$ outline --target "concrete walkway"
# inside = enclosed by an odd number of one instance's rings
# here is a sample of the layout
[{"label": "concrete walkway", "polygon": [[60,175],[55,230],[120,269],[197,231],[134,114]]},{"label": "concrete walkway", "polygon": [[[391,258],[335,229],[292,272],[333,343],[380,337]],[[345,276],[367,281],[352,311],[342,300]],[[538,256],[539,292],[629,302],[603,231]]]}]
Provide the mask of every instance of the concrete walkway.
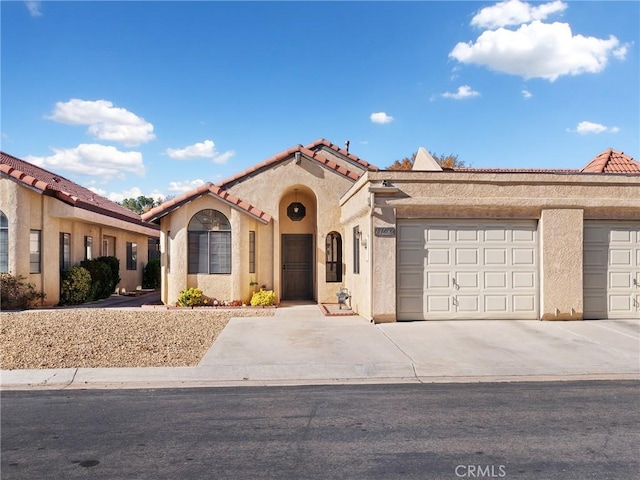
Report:
[{"label": "concrete walkway", "polygon": [[617,320],[562,322],[518,321],[461,321],[417,322],[374,325],[359,316],[333,317],[322,316],[318,305],[296,305],[277,309],[275,317],[233,318],[197,367],[62,369],[1,371],[0,382],[2,389],[47,388],[124,388],[331,383],[364,382],[460,382],[593,379],[640,379],[640,320]]}]

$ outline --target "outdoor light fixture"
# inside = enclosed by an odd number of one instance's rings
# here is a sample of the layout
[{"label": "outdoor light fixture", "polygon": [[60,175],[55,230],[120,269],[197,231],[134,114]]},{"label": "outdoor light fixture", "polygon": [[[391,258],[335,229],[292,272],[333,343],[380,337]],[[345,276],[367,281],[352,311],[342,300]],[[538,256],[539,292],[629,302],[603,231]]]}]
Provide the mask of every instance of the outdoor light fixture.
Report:
[{"label": "outdoor light fixture", "polygon": [[306,215],[306,209],[304,205],[300,202],[298,202],[297,195],[297,189],[295,189],[295,201],[287,207],[287,216],[293,221],[301,221]]}]

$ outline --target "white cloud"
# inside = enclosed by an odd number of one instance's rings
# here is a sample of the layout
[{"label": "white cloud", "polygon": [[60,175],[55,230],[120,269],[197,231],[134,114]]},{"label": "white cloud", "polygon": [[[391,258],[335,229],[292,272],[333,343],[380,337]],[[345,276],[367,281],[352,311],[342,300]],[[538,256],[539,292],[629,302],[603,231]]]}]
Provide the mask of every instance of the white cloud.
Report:
[{"label": "white cloud", "polygon": [[611,127],[606,126],[601,124],[588,121],[581,121],[575,129],[566,129],[570,132],[577,133],[582,135],[593,134],[598,134],[607,132],[610,133],[615,133],[619,132],[619,128],[615,126]]},{"label": "white cloud", "polygon": [[72,99],[67,102],[57,102],[53,113],[47,118],[62,123],[80,125],[88,125],[88,132],[98,139],[122,143],[127,146],[136,146],[155,139],[154,126],[142,118],[123,108],[114,107],[112,102],[105,100],[99,100],[93,101],[77,99]]},{"label": "white cloud", "polygon": [[386,124],[392,122],[395,118],[391,116],[384,112],[375,112],[377,113],[373,113],[370,115],[370,119],[373,123],[380,124]]},{"label": "white cloud", "polygon": [[568,7],[565,3],[558,0],[537,6],[533,6],[525,2],[518,0],[507,0],[488,7],[483,8],[475,15],[471,21],[471,25],[481,28],[493,29],[506,26],[515,25],[519,25],[536,20],[543,20],[552,14],[564,11]]},{"label": "white cloud", "polygon": [[64,171],[91,176],[100,176],[104,180],[115,178],[124,178],[126,173],[133,173],[140,176],[144,176],[145,170],[141,153],[133,151],[127,152],[120,151],[114,147],[97,144],[81,144],[74,148],[60,149],[53,149],[54,154],[50,156],[26,156],[27,161],[54,171]]},{"label": "white cloud", "polygon": [[41,6],[41,2],[39,1],[25,1],[25,4],[29,12],[32,17],[37,17],[42,15]]},{"label": "white cloud", "polygon": [[187,160],[201,158],[210,158],[214,163],[221,164],[226,163],[229,159],[235,155],[235,151],[227,151],[221,154],[217,152],[214,142],[210,140],[205,140],[204,142],[196,143],[181,149],[175,149],[169,148],[165,151],[170,158],[182,160]]},{"label": "white cloud", "polygon": [[458,100],[475,97],[480,95],[480,92],[474,91],[471,87],[467,85],[462,86],[458,87],[457,91],[452,93],[453,92],[446,92],[442,94],[442,97],[447,98]]},{"label": "white cloud", "polygon": [[198,187],[206,183],[204,180],[200,179],[194,179],[196,180],[177,182],[170,182],[170,186],[169,186],[168,190],[172,192],[177,192],[184,193],[193,190]]},{"label": "white cloud", "polygon": [[448,56],[462,63],[484,66],[496,71],[521,76],[525,78],[543,78],[554,82],[560,75],[575,75],[601,72],[606,66],[609,58],[615,51],[620,59],[626,52],[625,47],[620,47],[618,39],[612,35],[607,40],[573,34],[569,25],[565,23],[544,24],[538,20],[520,27],[515,31],[500,28],[494,31],[489,30],[482,33],[475,42],[458,43]]},{"label": "white cloud", "polygon": [[[161,192],[155,190],[150,193],[146,194],[138,187],[132,187],[132,188],[124,190],[120,192],[112,192],[107,195],[100,193],[102,195],[115,202],[121,202],[127,198],[138,198],[139,196],[143,196],[152,198],[156,200],[163,200],[167,197]],[[90,190],[95,191],[94,188]]]},{"label": "white cloud", "polygon": [[522,92],[523,97],[527,99],[532,97],[533,95],[532,93],[525,89],[523,89]]}]

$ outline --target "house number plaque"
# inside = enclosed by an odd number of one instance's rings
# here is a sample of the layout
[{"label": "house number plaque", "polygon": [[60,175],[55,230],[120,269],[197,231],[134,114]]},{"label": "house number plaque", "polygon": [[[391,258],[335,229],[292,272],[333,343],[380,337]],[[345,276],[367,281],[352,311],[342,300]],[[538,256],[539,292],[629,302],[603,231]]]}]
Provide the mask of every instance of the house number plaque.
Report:
[{"label": "house number plaque", "polygon": [[374,234],[375,232],[375,236],[380,237],[393,237],[396,235],[396,231],[395,227],[375,227]]}]

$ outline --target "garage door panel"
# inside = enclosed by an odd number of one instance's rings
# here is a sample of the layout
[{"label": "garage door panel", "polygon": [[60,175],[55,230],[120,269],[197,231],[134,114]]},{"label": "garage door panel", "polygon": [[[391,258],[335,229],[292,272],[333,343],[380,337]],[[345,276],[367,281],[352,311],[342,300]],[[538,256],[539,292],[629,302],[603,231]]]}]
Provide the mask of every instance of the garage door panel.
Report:
[{"label": "garage door panel", "polygon": [[425,253],[424,249],[407,248],[407,249],[400,251],[398,257],[398,261],[400,266],[406,266],[410,268],[416,266],[421,267],[425,262]]},{"label": "garage door panel", "polygon": [[632,239],[632,232],[630,228],[628,230],[624,229],[615,229],[610,231],[609,239],[611,243],[626,243],[630,244],[636,239],[634,238]]},{"label": "garage door panel", "polygon": [[513,311],[516,312],[528,313],[532,313],[536,311],[536,299],[534,295],[515,295],[512,297],[513,305]]},{"label": "garage door panel", "polygon": [[451,265],[451,253],[449,249],[435,248],[429,248],[427,256],[427,265],[436,265],[447,266]]},{"label": "garage door panel", "polygon": [[484,272],[484,289],[504,289],[508,287],[507,278],[507,272]]},{"label": "garage door panel", "polygon": [[455,297],[455,303],[458,312],[475,313],[479,312],[479,299],[478,295],[459,295]]},{"label": "garage door panel", "polygon": [[[490,221],[474,220],[445,222],[414,219],[410,220],[399,220],[399,231],[412,232],[398,240],[398,276],[403,279],[399,282],[398,305],[398,320],[459,318],[463,319],[484,318],[537,319],[539,310],[537,271],[537,234],[536,221]],[[405,263],[404,251],[421,245],[421,239],[425,239],[426,262],[414,265],[424,265],[424,275],[420,278],[416,275],[403,278],[403,272],[415,272],[410,265]],[[422,306],[418,313],[418,300]],[[420,282],[410,286],[411,282]],[[411,229],[403,227],[411,225]]]},{"label": "garage door panel", "polygon": [[[398,228],[398,241],[410,241],[424,244],[424,229],[420,228],[419,226],[407,225],[400,225]],[[423,241],[420,242],[421,238]]]},{"label": "garage door panel", "polygon": [[512,283],[513,289],[531,289],[535,288],[535,279],[536,277],[535,272],[512,272]]},{"label": "garage door panel", "polygon": [[640,318],[640,305],[636,300],[640,288],[637,284],[640,277],[640,224],[636,222],[620,222],[586,221],[584,231],[584,317],[588,319],[597,318]]},{"label": "garage door panel", "polygon": [[485,242],[507,242],[507,233],[504,227],[494,227],[488,226],[484,231]]},{"label": "garage door panel", "polygon": [[507,265],[507,261],[508,255],[507,249],[503,248],[484,248],[484,265],[500,265],[502,266]]},{"label": "garage door panel", "polygon": [[508,310],[508,303],[509,303],[507,295],[485,295],[484,298],[485,311],[488,313],[506,313]]},{"label": "garage door panel", "polygon": [[460,265],[477,266],[479,262],[478,261],[478,248],[467,249],[461,248],[456,248],[455,253],[456,265]]},{"label": "garage door panel", "polygon": [[455,231],[455,237],[457,242],[472,242],[474,243],[479,241],[479,233],[477,229],[470,227],[466,228],[461,228]]},{"label": "garage door panel", "polygon": [[[421,290],[419,287],[422,281],[423,273],[421,270],[416,272],[401,272],[398,276],[398,287],[401,289],[412,289]],[[418,286],[417,288],[414,286]]]},{"label": "garage door panel", "polygon": [[631,266],[632,254],[631,249],[611,249],[609,255],[609,266]]},{"label": "garage door panel", "polygon": [[451,241],[451,232],[447,226],[435,226],[426,231],[426,235],[424,235],[424,227],[416,227],[421,229],[422,233],[425,237],[427,242],[447,242],[447,243]]},{"label": "garage door panel", "polygon": [[512,230],[512,240],[515,244],[519,242],[530,243],[535,242],[535,228],[519,228],[517,227]]},{"label": "garage door panel", "polygon": [[[453,304],[450,295],[429,295],[426,300],[427,310],[428,313],[449,313]],[[420,308],[421,312],[423,307],[423,303],[421,303]]]},{"label": "garage door panel", "polygon": [[477,289],[480,287],[479,278],[479,272],[454,272],[455,283],[454,287],[458,289],[462,288]]},{"label": "garage door panel", "polygon": [[583,264],[585,268],[592,267],[598,268],[602,266],[607,264],[608,258],[608,253],[606,245],[602,245],[597,248],[590,247],[587,245],[585,245],[584,252],[584,260]]},{"label": "garage door panel", "polygon": [[535,253],[533,248],[514,248],[512,251],[512,259],[513,265],[526,265],[533,266],[535,263]]},{"label": "garage door panel", "polygon": [[626,289],[630,289],[633,284],[633,278],[631,272],[611,272],[609,275],[609,286],[614,289],[619,288]]},{"label": "garage door panel", "polygon": [[633,305],[632,296],[628,295],[609,295],[609,310],[614,313],[622,313],[630,311]]},{"label": "garage door panel", "polygon": [[450,289],[451,285],[450,274],[445,272],[426,272],[426,286],[428,290],[435,289]]}]

